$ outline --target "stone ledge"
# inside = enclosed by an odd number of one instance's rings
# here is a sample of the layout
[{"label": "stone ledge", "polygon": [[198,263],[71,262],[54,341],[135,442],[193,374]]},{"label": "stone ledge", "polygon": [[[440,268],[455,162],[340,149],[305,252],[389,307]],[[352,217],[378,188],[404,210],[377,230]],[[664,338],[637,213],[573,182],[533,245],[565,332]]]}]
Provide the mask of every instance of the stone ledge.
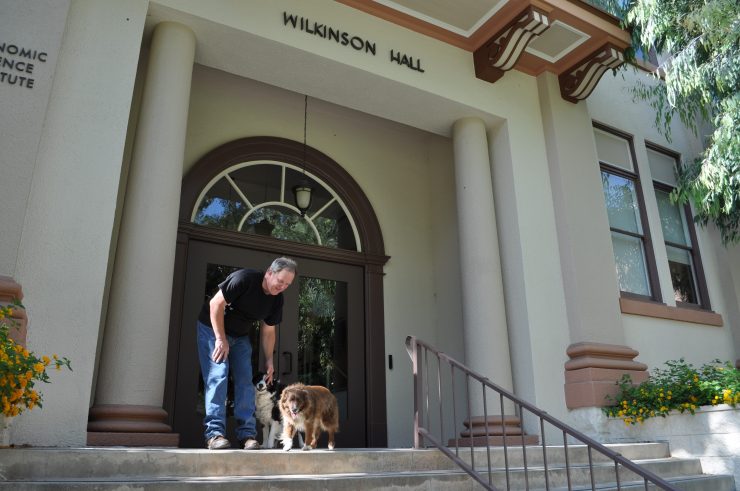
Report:
[{"label": "stone ledge", "polygon": [[642,424],[626,425],[620,418],[608,418],[599,407],[572,409],[569,414],[572,426],[598,441],[606,443],[625,443],[651,441],[663,441],[669,444],[672,455],[681,458],[700,458],[704,472],[716,474],[734,474],[736,488],[740,489],[740,408],[722,404],[717,406],[701,406],[693,415],[689,413],[671,412],[666,418],[656,417],[645,420]]}]

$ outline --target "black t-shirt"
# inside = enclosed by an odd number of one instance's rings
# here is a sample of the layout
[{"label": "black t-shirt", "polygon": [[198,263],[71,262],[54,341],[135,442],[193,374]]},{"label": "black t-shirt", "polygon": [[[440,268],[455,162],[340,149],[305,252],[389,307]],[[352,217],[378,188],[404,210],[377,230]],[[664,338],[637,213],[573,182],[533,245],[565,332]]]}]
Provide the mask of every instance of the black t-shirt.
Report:
[{"label": "black t-shirt", "polygon": [[[225,332],[231,336],[243,336],[248,334],[254,321],[263,321],[268,325],[278,325],[282,320],[283,294],[273,295],[265,294],[262,285],[264,272],[251,269],[240,269],[229,275],[219,286],[222,293],[227,303],[225,310]],[[209,305],[206,301],[199,315],[199,321],[212,328]]]}]

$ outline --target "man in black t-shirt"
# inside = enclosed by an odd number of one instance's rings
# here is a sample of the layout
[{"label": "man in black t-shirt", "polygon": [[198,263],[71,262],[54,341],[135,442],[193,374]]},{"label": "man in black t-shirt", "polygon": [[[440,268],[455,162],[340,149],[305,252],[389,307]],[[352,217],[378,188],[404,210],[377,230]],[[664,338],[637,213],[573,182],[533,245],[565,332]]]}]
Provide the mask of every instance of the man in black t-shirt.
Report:
[{"label": "man in black t-shirt", "polygon": [[199,358],[205,389],[205,437],[208,449],[229,449],[231,445],[226,436],[226,403],[229,372],[234,382],[234,415],[237,423],[236,434],[241,446],[248,450],[260,448],[256,438],[255,403],[255,391],[252,379],[251,355],[252,349],[249,337],[249,331],[255,321],[260,321],[260,337],[265,360],[266,382],[271,381],[274,372],[273,359],[276,325],[282,321],[283,297],[282,293],[294,280],[296,273],[296,262],[286,258],[277,258],[265,272],[249,269],[241,269],[229,275],[219,286],[219,290],[200,312],[197,324],[198,332],[197,337]]}]

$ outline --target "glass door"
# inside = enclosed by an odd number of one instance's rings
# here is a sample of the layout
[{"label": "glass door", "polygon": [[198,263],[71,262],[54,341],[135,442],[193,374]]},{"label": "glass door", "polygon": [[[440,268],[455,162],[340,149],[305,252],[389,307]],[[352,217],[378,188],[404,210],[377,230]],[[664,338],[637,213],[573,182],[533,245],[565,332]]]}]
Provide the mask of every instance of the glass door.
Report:
[{"label": "glass door", "polygon": [[[299,381],[309,385],[327,386],[337,398],[340,410],[340,432],[336,438],[338,448],[366,447],[364,354],[363,293],[363,276],[361,267],[293,257],[298,263],[298,274],[292,286],[284,292],[285,300],[282,325],[278,326],[274,360],[276,376],[285,384]],[[183,323],[180,336],[174,418],[174,429],[181,435],[181,447],[203,447],[202,425],[203,411],[202,386],[195,342],[195,324],[200,307],[216,292],[217,286],[230,272],[245,267],[264,270],[279,253],[270,253],[191,240],[189,248],[183,307]],[[264,362],[256,325],[250,336],[253,348],[253,370],[263,370]],[[233,442],[233,422],[229,421],[227,430]],[[320,447],[326,444],[320,439]]]}]

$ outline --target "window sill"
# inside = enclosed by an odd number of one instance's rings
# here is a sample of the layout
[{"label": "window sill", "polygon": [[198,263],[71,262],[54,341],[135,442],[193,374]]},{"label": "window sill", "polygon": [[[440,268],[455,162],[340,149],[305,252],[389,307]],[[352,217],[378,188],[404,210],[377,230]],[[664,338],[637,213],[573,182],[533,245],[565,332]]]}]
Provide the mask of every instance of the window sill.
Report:
[{"label": "window sill", "polygon": [[624,297],[620,299],[620,308],[622,313],[673,320],[716,326],[723,326],[723,320],[721,315],[711,311],[687,308],[668,306],[662,303],[648,302]]}]

